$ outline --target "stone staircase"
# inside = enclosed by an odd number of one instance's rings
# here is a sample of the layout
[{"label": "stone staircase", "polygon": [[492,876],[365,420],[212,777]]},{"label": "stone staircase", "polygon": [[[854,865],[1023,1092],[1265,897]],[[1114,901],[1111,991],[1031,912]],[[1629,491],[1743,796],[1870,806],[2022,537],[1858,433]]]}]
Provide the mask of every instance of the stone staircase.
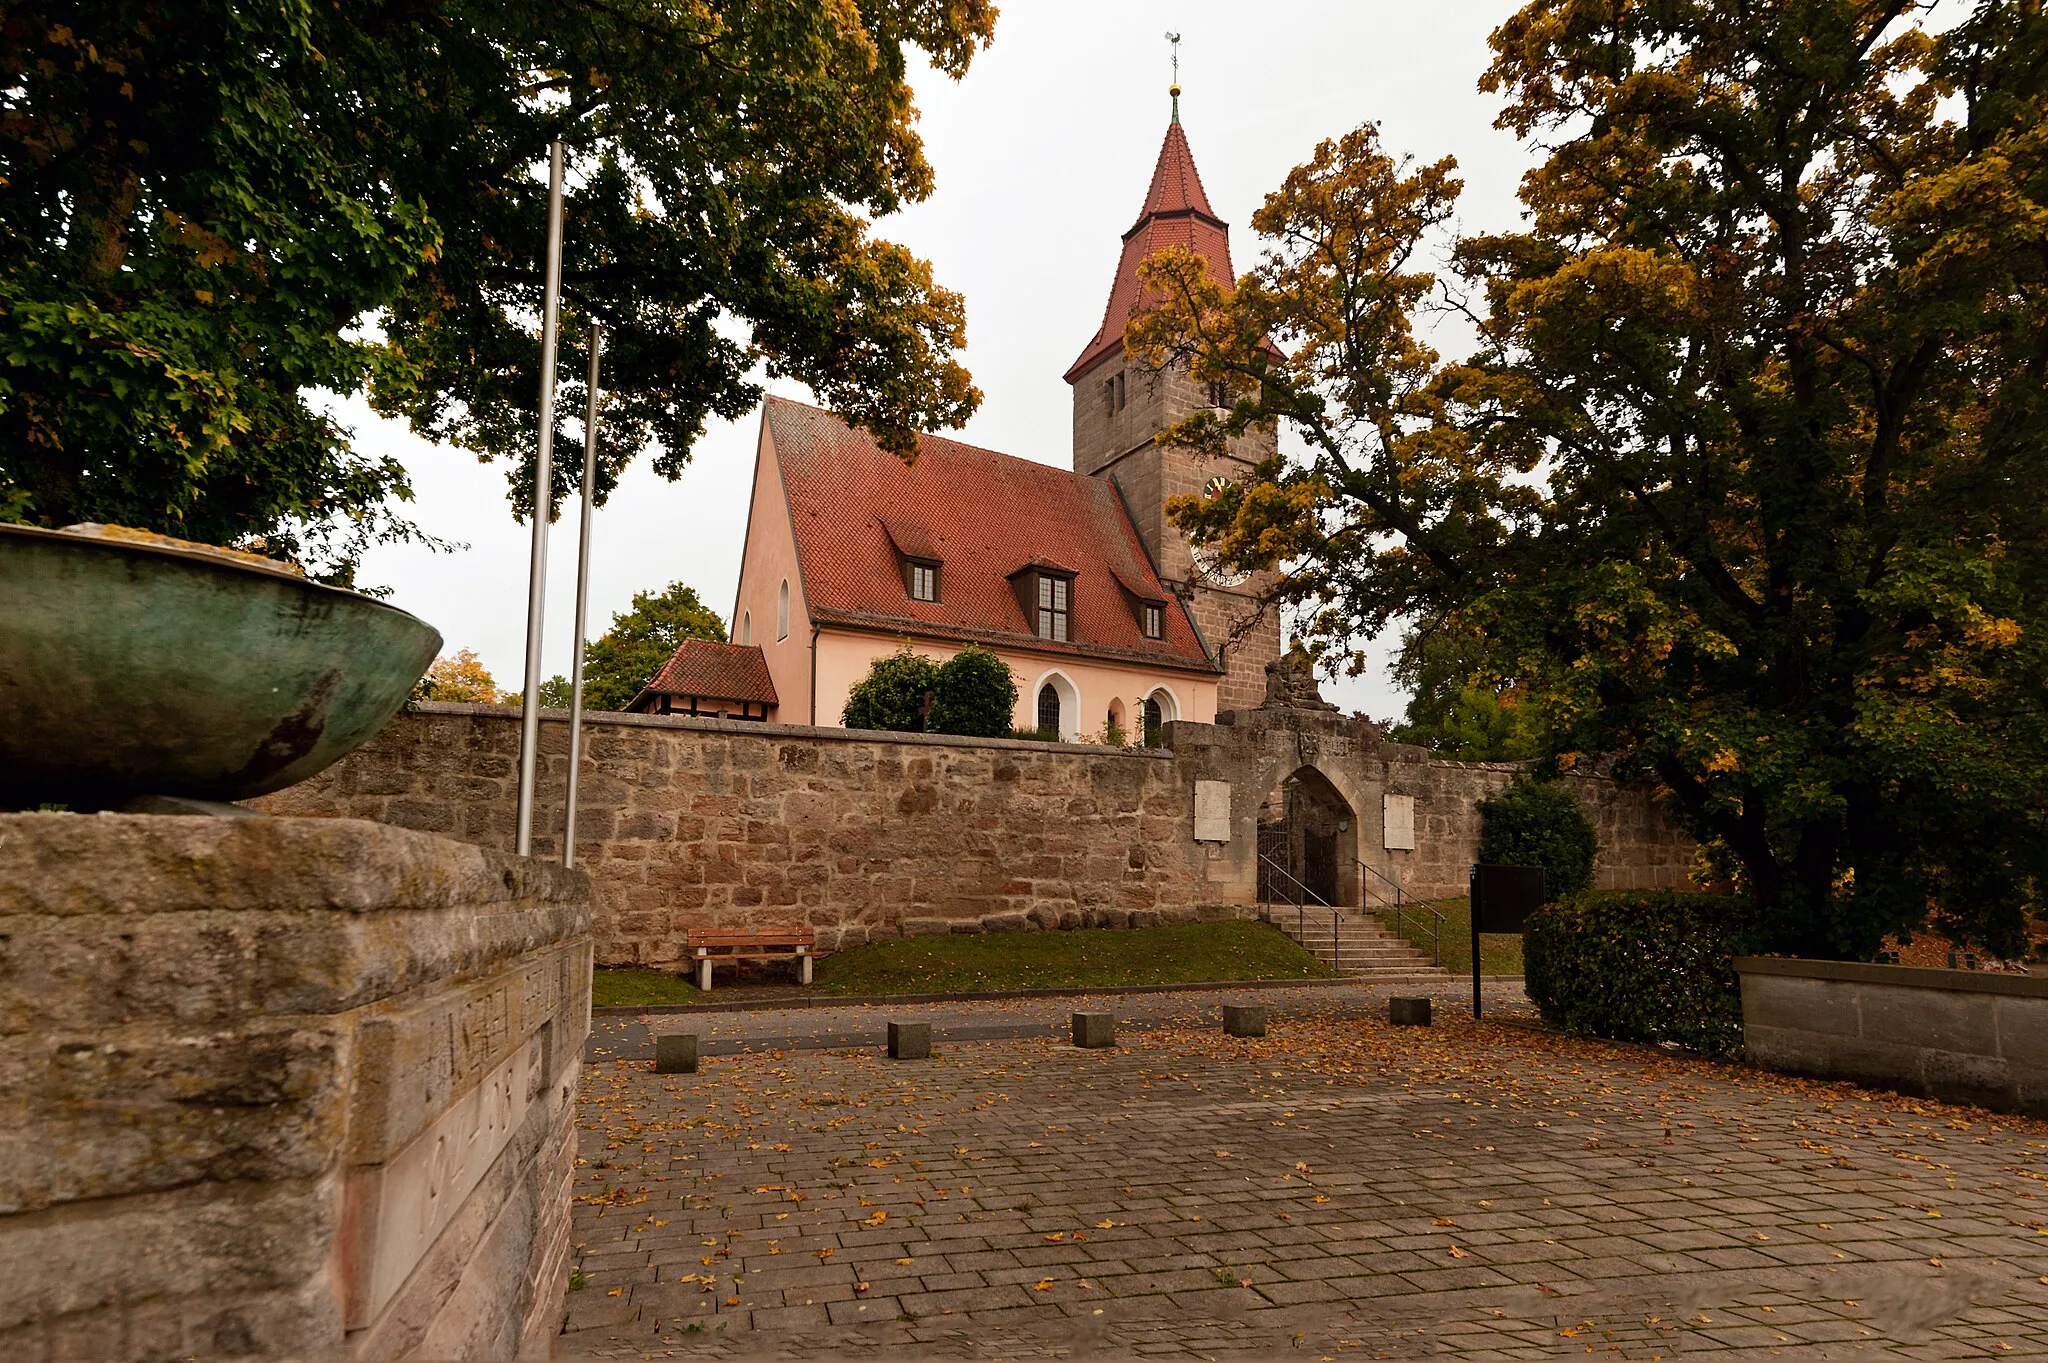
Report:
[{"label": "stone staircase", "polygon": [[1302,914],[1291,903],[1261,905],[1261,914],[1318,959],[1335,966],[1340,974],[1385,982],[1446,980],[1451,977],[1445,968],[1431,964],[1429,954],[1396,935],[1375,917],[1355,909],[1337,909],[1334,935],[1331,909],[1312,905]]}]

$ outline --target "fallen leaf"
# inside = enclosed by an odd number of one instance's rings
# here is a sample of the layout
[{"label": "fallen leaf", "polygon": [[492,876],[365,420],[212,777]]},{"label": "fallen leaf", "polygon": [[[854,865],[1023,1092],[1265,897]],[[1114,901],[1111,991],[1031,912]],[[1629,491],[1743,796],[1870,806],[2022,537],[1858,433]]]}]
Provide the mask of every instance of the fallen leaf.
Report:
[{"label": "fallen leaf", "polygon": [[1041,1292],[1049,1291],[1053,1286],[1052,1280],[1048,1279],[1042,1279],[1034,1285],[1034,1290]]},{"label": "fallen leaf", "polygon": [[1470,1252],[1455,1245],[1449,1246],[1449,1253],[1453,1258],[1462,1259],[1470,1257]]}]

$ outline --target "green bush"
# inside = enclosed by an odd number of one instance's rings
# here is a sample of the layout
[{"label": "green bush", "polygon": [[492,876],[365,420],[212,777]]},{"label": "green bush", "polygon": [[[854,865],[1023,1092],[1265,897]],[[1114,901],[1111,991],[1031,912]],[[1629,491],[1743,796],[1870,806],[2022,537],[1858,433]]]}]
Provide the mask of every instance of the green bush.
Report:
[{"label": "green bush", "polygon": [[924,708],[928,695],[934,692],[938,670],[931,660],[910,651],[907,645],[897,653],[874,660],[868,674],[852,688],[841,718],[847,728],[907,732],[917,732],[925,729]]},{"label": "green bush", "polygon": [[1530,917],[1523,943],[1526,991],[1548,1022],[1568,1031],[1627,1041],[1672,1042],[1689,1051],[1714,1056],[1735,1056],[1742,1048],[1740,986],[1731,959],[1759,948],[1756,919],[1746,899],[1666,890],[1582,894],[1546,906]]},{"label": "green bush", "polygon": [[927,727],[931,732],[980,737],[1008,737],[1018,696],[1018,685],[1008,666],[987,649],[969,645],[937,668],[933,689],[935,698]]},{"label": "green bush", "polygon": [[1574,797],[1558,783],[1523,780],[1480,802],[1483,823],[1477,858],[1481,863],[1540,867],[1545,871],[1548,894],[1555,901],[1589,888],[1598,847],[1596,834]]}]

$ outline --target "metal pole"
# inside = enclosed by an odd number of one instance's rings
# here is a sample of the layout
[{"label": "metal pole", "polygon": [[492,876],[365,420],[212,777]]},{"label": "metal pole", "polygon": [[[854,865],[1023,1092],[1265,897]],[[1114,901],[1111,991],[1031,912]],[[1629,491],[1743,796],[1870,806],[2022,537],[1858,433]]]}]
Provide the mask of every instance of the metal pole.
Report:
[{"label": "metal pole", "polygon": [[1468,885],[1468,901],[1471,930],[1472,1009],[1475,1020],[1482,1016],[1482,991],[1480,949],[1480,920],[1483,909],[1482,900],[1482,881],[1478,869],[1475,865],[1470,874]]},{"label": "metal pole", "polygon": [[589,334],[589,363],[579,537],[579,554],[574,613],[574,656],[571,675],[572,695],[569,733],[563,852],[563,866],[573,867],[580,768],[580,727],[582,722],[587,593],[597,448],[600,366],[603,343],[602,326],[593,321]]},{"label": "metal pole", "polygon": [[550,182],[537,441],[523,699],[516,821],[516,853],[531,854],[533,811],[536,782],[548,522],[552,506],[552,453],[555,374],[563,228],[563,185],[565,148],[558,139],[550,147]]}]

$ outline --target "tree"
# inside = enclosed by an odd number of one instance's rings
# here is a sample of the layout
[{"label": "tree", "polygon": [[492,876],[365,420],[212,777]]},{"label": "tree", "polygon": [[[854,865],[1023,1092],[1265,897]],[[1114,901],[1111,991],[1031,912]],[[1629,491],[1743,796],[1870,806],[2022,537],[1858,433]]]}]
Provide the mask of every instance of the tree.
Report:
[{"label": "tree", "polygon": [[[727,637],[724,623],[716,613],[702,605],[693,589],[677,581],[658,593],[635,593],[629,611],[615,614],[609,631],[586,645],[584,669],[585,709],[621,712],[654,676],[687,637],[723,642]],[[564,680],[561,704],[567,705],[567,684]]]},{"label": "tree", "polygon": [[987,649],[970,645],[939,665],[932,680],[933,705],[926,723],[927,731],[975,737],[1009,737],[1019,692],[1017,682],[1009,667]]},{"label": "tree", "polygon": [[[1180,522],[1237,567],[1292,566],[1285,587],[1329,658],[1401,617],[1454,621],[1508,654],[1538,702],[1556,756],[1606,750],[1658,778],[1694,829],[1733,858],[1778,948],[1853,959],[1927,920],[2006,955],[2019,952],[2048,871],[2048,647],[2043,355],[2048,352],[2048,131],[2041,78],[2048,28],[2036,5],[1985,0],[1946,34],[1928,34],[1908,0],[1688,0],[1656,7],[1535,0],[1496,31],[1485,87],[1507,95],[1501,123],[1544,150],[1523,184],[1528,230],[1458,242],[1456,292],[1412,264],[1453,206],[1452,162],[1417,167],[1385,155],[1371,127],[1322,144],[1254,216],[1271,249],[1235,288],[1209,281],[1184,253],[1155,258],[1149,273],[1169,302],[1127,335],[1137,353],[1229,385],[1235,404],[1184,423],[1173,437],[1210,446],[1258,421],[1288,422],[1309,446],[1211,501],[1177,503]],[[1416,309],[1439,296],[1478,326],[1481,346],[1467,364],[1445,365],[1413,336]]]},{"label": "tree", "polygon": [[930,659],[912,652],[907,642],[897,653],[874,659],[866,676],[852,687],[841,717],[846,728],[919,733],[926,728],[926,714],[933,701],[938,669]]},{"label": "tree", "polygon": [[501,696],[492,676],[472,649],[463,648],[450,655],[438,656],[411,692],[411,700],[493,705],[501,703]]},{"label": "tree", "polygon": [[1404,721],[1388,730],[1393,741],[1426,747],[1435,753],[1461,761],[1519,761],[1540,757],[1544,748],[1537,707],[1521,680],[1503,677],[1501,660],[1487,649],[1485,640],[1446,629],[1410,631],[1393,669],[1395,680],[1411,693]]},{"label": "tree", "polygon": [[1522,779],[1478,803],[1483,827],[1476,855],[1481,863],[1539,867],[1545,871],[1547,896],[1554,901],[1581,892],[1591,885],[1598,844],[1595,831],[1575,798],[1557,782]]},{"label": "tree", "polygon": [[[548,143],[569,145],[561,412],[581,412],[579,343],[593,320],[607,328],[601,492],[641,450],[669,477],[680,473],[708,416],[738,417],[759,397],[755,369],[804,381],[828,406],[906,454],[918,428],[963,422],[980,398],[954,355],[964,342],[963,306],[914,255],[869,235],[869,222],[932,190],[906,76],[909,48],[957,79],[993,31],[989,0],[703,0],[571,0],[543,7],[492,0],[154,4],[154,0],[28,0],[10,6],[0,44],[0,516],[47,525],[98,519],[313,559],[328,577],[345,581],[365,542],[416,533],[390,511],[409,494],[397,462],[360,457],[307,390],[362,393],[424,434],[511,464],[515,509],[530,501]],[[557,465],[556,499],[574,484],[577,460]]]}]

